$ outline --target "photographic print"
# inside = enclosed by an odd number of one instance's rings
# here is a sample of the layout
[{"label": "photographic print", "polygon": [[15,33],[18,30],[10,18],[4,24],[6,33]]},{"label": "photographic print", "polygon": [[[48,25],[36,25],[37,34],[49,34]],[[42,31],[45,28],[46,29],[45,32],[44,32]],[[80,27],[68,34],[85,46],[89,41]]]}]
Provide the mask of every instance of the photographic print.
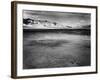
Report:
[{"label": "photographic print", "polygon": [[23,10],[23,68],[25,69],[44,68],[64,67],[69,67],[86,66],[90,66],[91,64],[91,51],[90,53],[91,47],[91,43],[90,45],[91,39],[91,18],[90,19],[91,14],[87,13],[81,13],[65,12],[61,12],[43,11],[37,11]]},{"label": "photographic print", "polygon": [[12,2],[12,78],[34,77],[39,77],[54,76],[80,74],[97,73],[97,7],[95,6],[88,6],[74,5],[58,4],[44,3],[24,2],[19,1],[16,1]]}]

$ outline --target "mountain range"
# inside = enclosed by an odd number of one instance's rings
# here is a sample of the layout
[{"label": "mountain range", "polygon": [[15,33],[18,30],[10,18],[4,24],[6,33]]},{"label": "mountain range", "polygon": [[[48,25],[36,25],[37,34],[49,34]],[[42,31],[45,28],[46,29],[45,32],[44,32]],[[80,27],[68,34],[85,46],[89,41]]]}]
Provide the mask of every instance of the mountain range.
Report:
[{"label": "mountain range", "polygon": [[63,25],[59,23],[55,22],[53,22],[46,20],[38,20],[27,18],[25,19],[23,19],[23,23],[24,29],[90,29],[91,27],[91,25],[83,25],[75,26]]}]

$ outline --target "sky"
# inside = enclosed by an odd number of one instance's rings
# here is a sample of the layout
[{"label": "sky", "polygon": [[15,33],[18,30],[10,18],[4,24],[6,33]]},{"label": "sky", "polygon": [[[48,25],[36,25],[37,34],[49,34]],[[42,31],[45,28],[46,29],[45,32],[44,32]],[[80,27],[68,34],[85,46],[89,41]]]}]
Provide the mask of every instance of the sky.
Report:
[{"label": "sky", "polygon": [[41,11],[27,10],[23,10],[23,18],[29,18],[37,20],[37,19],[42,20],[47,20],[52,22],[56,22],[62,25],[65,25],[73,27],[73,28],[78,26],[85,25],[90,25],[91,21],[91,14],[87,13],[82,13],[68,12],[61,12],[47,11]]}]

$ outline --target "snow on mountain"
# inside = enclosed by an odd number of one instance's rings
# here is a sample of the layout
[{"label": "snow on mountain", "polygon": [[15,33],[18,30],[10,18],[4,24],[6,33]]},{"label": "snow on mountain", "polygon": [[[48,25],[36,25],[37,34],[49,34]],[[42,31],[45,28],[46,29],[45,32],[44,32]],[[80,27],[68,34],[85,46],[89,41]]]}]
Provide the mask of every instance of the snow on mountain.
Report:
[{"label": "snow on mountain", "polygon": [[23,23],[24,29],[66,29],[73,28],[70,26],[63,25],[61,24],[56,22],[52,22],[45,20],[35,20],[31,19],[27,18],[29,19],[23,19]]}]

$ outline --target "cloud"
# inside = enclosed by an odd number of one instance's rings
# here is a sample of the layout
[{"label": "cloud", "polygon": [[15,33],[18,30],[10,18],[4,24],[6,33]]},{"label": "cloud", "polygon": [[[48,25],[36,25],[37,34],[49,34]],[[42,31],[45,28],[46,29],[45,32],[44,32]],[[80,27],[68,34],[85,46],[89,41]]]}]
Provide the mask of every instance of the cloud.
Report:
[{"label": "cloud", "polygon": [[80,25],[89,25],[91,22],[90,18],[91,20],[90,16],[91,18],[91,14],[87,13],[82,13],[68,12],[61,12],[47,11],[40,11],[28,10],[24,10],[23,13],[23,18],[37,19],[38,21],[38,19],[43,20],[48,20],[49,21],[58,23],[62,25],[68,25],[69,26],[76,27]]}]

